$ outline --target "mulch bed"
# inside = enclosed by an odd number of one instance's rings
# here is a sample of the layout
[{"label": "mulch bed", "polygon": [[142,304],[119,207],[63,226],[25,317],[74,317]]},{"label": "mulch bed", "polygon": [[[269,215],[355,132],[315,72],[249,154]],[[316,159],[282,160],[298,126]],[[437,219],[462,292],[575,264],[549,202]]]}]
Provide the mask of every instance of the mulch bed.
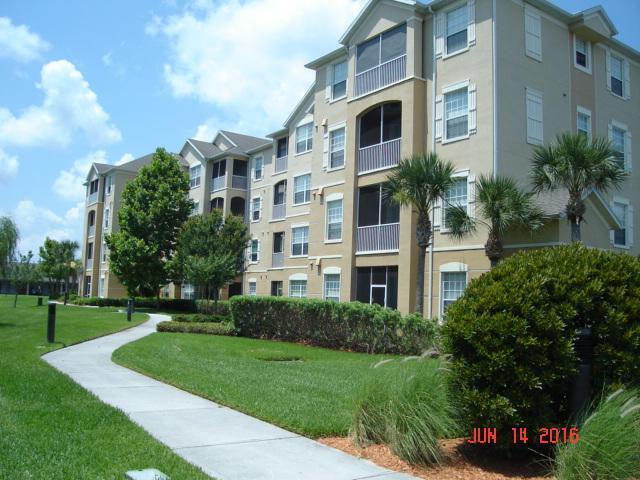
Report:
[{"label": "mulch bed", "polygon": [[541,464],[533,464],[520,461],[500,459],[473,451],[467,446],[464,439],[456,439],[443,441],[442,446],[446,459],[445,463],[438,467],[430,468],[413,466],[405,462],[392,453],[386,445],[372,445],[362,448],[355,446],[350,438],[333,437],[318,439],[321,443],[340,450],[354,456],[367,459],[380,466],[388,469],[412,475],[425,480],[465,480],[469,479],[488,480],[551,480],[551,476],[545,476],[545,467]]}]

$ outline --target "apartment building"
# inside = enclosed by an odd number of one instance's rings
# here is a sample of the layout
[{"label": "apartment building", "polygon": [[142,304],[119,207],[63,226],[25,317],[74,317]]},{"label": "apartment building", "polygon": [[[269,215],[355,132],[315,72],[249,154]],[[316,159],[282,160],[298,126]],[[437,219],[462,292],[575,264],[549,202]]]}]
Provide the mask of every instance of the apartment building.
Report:
[{"label": "apartment building", "polygon": [[[512,176],[527,188],[533,147],[550,143],[559,133],[568,131],[610,138],[621,163],[631,174],[621,190],[605,195],[592,191],[586,198],[588,211],[582,227],[584,244],[638,255],[640,249],[634,243],[634,206],[640,201],[638,168],[633,169],[633,134],[640,126],[637,107],[640,96],[640,53],[615,39],[617,30],[601,7],[571,14],[544,0],[435,0],[428,4],[405,0],[370,0],[339,40],[339,48],[305,65],[316,73],[314,83],[279,129],[262,139],[220,130],[212,142],[187,141],[179,154],[189,166],[193,198],[200,214],[219,208],[226,212],[245,216],[251,236],[245,272],[228,294],[275,295],[377,303],[406,312],[413,311],[417,272],[416,215],[408,208],[399,208],[382,195],[383,184],[400,159],[418,153],[433,152],[456,165],[456,185],[446,194],[446,202],[464,206],[475,216],[475,179],[481,174]],[[451,238],[442,204],[434,206],[434,241],[428,252],[425,285],[425,316],[438,317],[461,294],[469,281],[490,269],[484,250],[486,231],[481,230],[461,241]],[[551,219],[536,236],[514,232],[506,240],[507,255],[522,248],[538,248],[570,242],[570,229],[563,212],[567,197],[561,193],[541,195],[538,200]]]}]

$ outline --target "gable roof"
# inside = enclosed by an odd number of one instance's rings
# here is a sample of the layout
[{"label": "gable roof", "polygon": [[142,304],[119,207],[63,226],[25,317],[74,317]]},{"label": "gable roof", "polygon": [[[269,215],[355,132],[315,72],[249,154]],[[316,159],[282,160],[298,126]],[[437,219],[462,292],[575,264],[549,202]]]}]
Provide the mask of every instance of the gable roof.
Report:
[{"label": "gable roof", "polygon": [[228,131],[224,130],[220,130],[220,133],[226,137],[237,147],[246,152],[265,145],[266,144],[271,144],[271,141],[267,139]]},{"label": "gable roof", "polygon": [[189,139],[187,140],[205,159],[210,158],[218,154],[223,151],[219,147],[212,143],[194,139]]},{"label": "gable roof", "polygon": [[310,86],[304,95],[294,108],[285,121],[282,128],[278,130],[267,135],[271,139],[284,135],[288,132],[288,128],[291,122],[295,117],[302,109],[306,105],[313,105],[313,95],[315,91],[314,88],[316,84],[315,80]]}]

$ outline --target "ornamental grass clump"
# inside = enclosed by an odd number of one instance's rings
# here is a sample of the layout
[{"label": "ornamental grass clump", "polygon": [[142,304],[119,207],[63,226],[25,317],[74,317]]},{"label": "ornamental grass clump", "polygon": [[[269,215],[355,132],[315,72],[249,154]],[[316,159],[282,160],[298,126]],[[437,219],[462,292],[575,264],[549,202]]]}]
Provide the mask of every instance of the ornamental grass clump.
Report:
[{"label": "ornamental grass clump", "polygon": [[640,478],[640,391],[636,389],[624,390],[620,389],[603,399],[581,423],[579,440],[575,443],[559,445],[556,451],[554,474],[558,480],[602,479],[617,480]]},{"label": "ornamental grass clump", "polygon": [[[392,452],[411,464],[428,465],[439,464],[442,460],[442,453],[438,440],[454,437],[459,430],[455,417],[455,409],[449,399],[443,377],[445,373],[438,362],[425,361],[423,357],[408,357],[402,361],[406,364],[398,370],[384,372],[365,388],[357,404],[352,423],[352,435],[356,444],[387,443]],[[384,369],[384,364],[379,363],[376,368]]]}]

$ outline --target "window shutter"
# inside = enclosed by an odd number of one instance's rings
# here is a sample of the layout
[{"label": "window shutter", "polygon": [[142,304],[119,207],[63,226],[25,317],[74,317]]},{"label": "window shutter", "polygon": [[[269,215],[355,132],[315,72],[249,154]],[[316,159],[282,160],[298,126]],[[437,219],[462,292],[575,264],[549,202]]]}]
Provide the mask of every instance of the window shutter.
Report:
[{"label": "window shutter", "polygon": [[475,0],[467,0],[468,18],[468,28],[467,32],[468,38],[468,42],[469,46],[475,45],[476,41],[475,22]]},{"label": "window shutter", "polygon": [[260,197],[259,202],[259,219],[263,218],[262,217],[263,201],[262,197]]},{"label": "window shutter", "polygon": [[624,92],[626,100],[631,98],[630,79],[630,66],[629,61],[625,59],[624,64]]},{"label": "window shutter", "polygon": [[434,49],[435,47],[435,54],[436,58],[443,56],[444,46],[444,39],[445,21],[445,17],[444,13],[440,12],[436,14],[436,31]]},{"label": "window shutter", "polygon": [[632,169],[632,136],[631,132],[627,131],[625,135],[625,170],[631,173]]},{"label": "window shutter", "polygon": [[[610,229],[610,244],[612,247],[615,243],[615,231],[614,229]],[[612,213],[613,212],[616,212],[615,211],[614,208],[614,203],[615,202],[611,201],[608,203]],[[609,126],[610,130],[611,130],[611,125]],[[614,217],[615,215],[615,213],[614,213]]]},{"label": "window shutter", "polygon": [[468,97],[469,119],[469,134],[476,133],[477,126],[476,103],[476,84],[470,83],[468,89]]},{"label": "window shutter", "polygon": [[475,192],[475,176],[470,174],[467,178],[467,213],[471,218],[475,218],[476,197]]},{"label": "window shutter", "polygon": [[437,95],[435,101],[435,141],[441,141],[443,134],[443,95]]},{"label": "window shutter", "polygon": [[526,55],[539,61],[542,61],[542,42],[541,17],[538,12],[527,6],[525,6],[525,11],[524,15],[525,21],[525,51]]},{"label": "window shutter", "polygon": [[260,259],[261,244],[260,240],[257,240],[257,260],[259,263]]},{"label": "window shutter", "polygon": [[323,143],[323,169],[327,169],[328,168],[329,160],[329,132],[328,132],[324,134]]},{"label": "window shutter", "polygon": [[627,229],[628,241],[628,245],[631,249],[632,248],[634,244],[634,227],[633,223],[634,217],[634,211],[633,207],[629,204],[628,208]]},{"label": "window shutter", "polygon": [[434,228],[438,228],[441,226],[442,220],[442,200],[439,198],[434,204],[432,212],[433,212],[433,224]]},{"label": "window shutter", "polygon": [[605,51],[606,53],[606,78],[607,88],[610,92],[611,90],[611,54],[610,49],[607,48]]},{"label": "window shutter", "polygon": [[332,81],[333,65],[328,65],[326,68],[326,79],[325,94],[325,98],[327,102],[331,100]]}]

